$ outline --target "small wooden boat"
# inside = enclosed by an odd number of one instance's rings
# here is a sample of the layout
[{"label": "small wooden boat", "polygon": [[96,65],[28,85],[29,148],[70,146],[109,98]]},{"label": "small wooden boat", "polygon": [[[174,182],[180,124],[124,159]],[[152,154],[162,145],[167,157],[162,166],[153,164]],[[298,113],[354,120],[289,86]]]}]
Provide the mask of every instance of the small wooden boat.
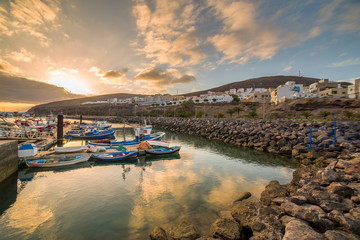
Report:
[{"label": "small wooden boat", "polygon": [[173,146],[175,147],[165,148],[148,149],[146,149],[144,150],[146,154],[157,155],[165,155],[169,154],[178,153],[181,148],[180,146]]},{"label": "small wooden boat", "polygon": [[[121,145],[127,147],[132,147],[136,146],[141,143],[140,139],[138,138],[135,139],[130,141],[122,141],[110,140],[110,142],[104,141],[103,142],[93,141],[89,142],[89,145],[108,147],[118,146]],[[157,141],[161,141],[161,138],[166,134],[163,132],[157,132],[159,133],[155,133],[148,136],[148,139],[145,139],[145,141],[150,141],[154,142]]]},{"label": "small wooden boat", "polygon": [[76,139],[86,140],[90,140],[101,139],[113,136],[116,130],[114,129],[107,129],[109,130],[97,131],[87,131],[89,132],[76,131],[68,132],[66,136],[66,137]]},{"label": "small wooden boat", "polygon": [[88,160],[91,156],[91,154],[68,154],[66,155],[51,155],[45,156],[39,159],[29,160],[25,161],[27,166],[30,167],[55,167],[66,166],[75,164],[88,161]]},{"label": "small wooden boat", "polygon": [[97,154],[93,155],[94,159],[96,160],[103,161],[118,161],[136,157],[138,153],[137,151],[125,151],[121,152],[115,152],[109,153]]},{"label": "small wooden boat", "polygon": [[84,152],[86,151],[88,147],[86,146],[76,146],[74,147],[55,147],[54,149],[55,153],[73,153]]},{"label": "small wooden boat", "polygon": [[152,146],[166,147],[167,148],[169,147],[169,143],[164,141],[150,140],[146,141]]}]

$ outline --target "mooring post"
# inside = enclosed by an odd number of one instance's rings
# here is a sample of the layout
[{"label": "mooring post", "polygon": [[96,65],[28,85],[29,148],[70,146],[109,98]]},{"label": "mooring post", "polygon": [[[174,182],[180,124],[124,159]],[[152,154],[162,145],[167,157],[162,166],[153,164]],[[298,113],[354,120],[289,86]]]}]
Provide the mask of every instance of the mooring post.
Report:
[{"label": "mooring post", "polygon": [[80,126],[82,123],[82,115],[80,115]]},{"label": "mooring post", "polygon": [[334,148],[336,145],[336,120],[334,120]]},{"label": "mooring post", "polygon": [[310,152],[312,149],[312,128],[310,128]]},{"label": "mooring post", "polygon": [[58,114],[57,129],[57,143],[60,145],[62,145],[64,140],[63,135],[63,114],[61,113]]}]

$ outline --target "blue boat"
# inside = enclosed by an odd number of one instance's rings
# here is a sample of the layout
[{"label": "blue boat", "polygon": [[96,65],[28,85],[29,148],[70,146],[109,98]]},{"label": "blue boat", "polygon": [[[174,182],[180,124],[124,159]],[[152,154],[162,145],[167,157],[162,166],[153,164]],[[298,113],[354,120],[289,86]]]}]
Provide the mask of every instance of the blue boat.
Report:
[{"label": "blue boat", "polygon": [[82,131],[73,131],[67,132],[66,137],[74,139],[89,140],[102,139],[107,138],[113,136],[116,130],[114,129],[107,129],[109,130],[97,131],[98,130],[84,132]]},{"label": "blue boat", "polygon": [[164,155],[178,153],[180,151],[181,147],[179,146],[173,146],[175,147],[165,148],[160,148],[150,149],[146,149],[144,150],[146,154],[155,155]]},{"label": "blue boat", "polygon": [[138,153],[137,151],[123,151],[121,152],[115,152],[109,153],[97,154],[93,155],[93,156],[95,160],[104,161],[117,161],[124,160],[136,157]]},{"label": "blue boat", "polygon": [[89,142],[89,145],[99,146],[109,148],[115,146],[120,146],[131,147],[136,146],[142,142],[143,141],[151,141],[149,140],[161,141],[162,137],[166,134],[164,132],[160,132],[151,134],[152,126],[147,126],[143,128],[136,128],[134,129],[135,133],[135,139],[130,141],[120,141],[112,140],[101,142]]}]

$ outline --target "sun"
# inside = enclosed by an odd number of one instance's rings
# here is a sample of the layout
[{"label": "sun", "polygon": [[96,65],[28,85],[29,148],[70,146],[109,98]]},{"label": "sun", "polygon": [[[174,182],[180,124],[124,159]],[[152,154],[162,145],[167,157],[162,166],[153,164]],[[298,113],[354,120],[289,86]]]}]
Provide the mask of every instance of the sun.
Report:
[{"label": "sun", "polygon": [[62,74],[60,75],[54,75],[50,77],[49,83],[52,84],[62,87],[66,90],[72,93],[77,94],[81,94],[88,95],[92,93],[92,92],[88,86],[81,80],[76,77],[77,76],[72,76],[68,74]]}]

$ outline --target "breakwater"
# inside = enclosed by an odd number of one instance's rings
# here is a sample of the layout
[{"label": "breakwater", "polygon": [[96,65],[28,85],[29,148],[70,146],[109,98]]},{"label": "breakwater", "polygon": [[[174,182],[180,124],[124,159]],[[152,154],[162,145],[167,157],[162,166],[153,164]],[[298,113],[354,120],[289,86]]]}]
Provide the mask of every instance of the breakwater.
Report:
[{"label": "breakwater", "polygon": [[[296,239],[359,239],[360,233],[360,124],[356,122],[337,122],[336,129],[333,122],[309,122],[245,120],[203,119],[161,118],[151,118],[147,121],[157,127],[218,140],[238,146],[253,148],[260,151],[266,151],[281,154],[289,154],[300,159],[301,165],[293,174],[293,179],[289,184],[281,185],[276,181],[271,181],[262,193],[259,202],[242,201],[249,197],[252,193],[240,193],[233,206],[231,213],[215,221],[209,228],[209,236],[200,236],[190,221],[183,221],[177,225],[165,230],[157,226],[150,235],[151,239],[207,239],[219,238],[224,239]],[[117,118],[112,121],[140,122],[140,118]]]}]

